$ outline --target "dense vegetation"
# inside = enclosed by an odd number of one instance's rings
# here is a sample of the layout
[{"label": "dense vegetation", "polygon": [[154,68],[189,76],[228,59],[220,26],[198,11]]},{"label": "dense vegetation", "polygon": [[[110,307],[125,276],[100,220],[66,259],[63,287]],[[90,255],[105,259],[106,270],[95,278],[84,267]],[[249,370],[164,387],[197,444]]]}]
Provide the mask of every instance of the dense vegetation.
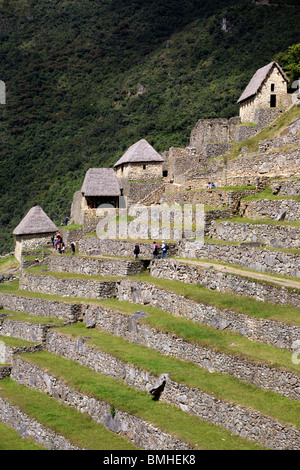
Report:
[{"label": "dense vegetation", "polygon": [[0,79],[6,82],[6,105],[0,105],[1,172],[0,177],[0,254],[13,249],[12,231],[32,205],[39,204],[56,223],[60,223],[69,213],[73,192],[80,189],[85,172],[90,166],[111,166],[129,146],[141,138],[146,138],[160,153],[172,146],[188,145],[190,133],[198,119],[208,117],[230,117],[238,113],[236,102],[255,70],[273,60],[277,54],[300,42],[300,7],[254,5],[250,0],[187,0],[183,2],[179,0],[82,0],[0,0],[1,17],[0,22]]}]

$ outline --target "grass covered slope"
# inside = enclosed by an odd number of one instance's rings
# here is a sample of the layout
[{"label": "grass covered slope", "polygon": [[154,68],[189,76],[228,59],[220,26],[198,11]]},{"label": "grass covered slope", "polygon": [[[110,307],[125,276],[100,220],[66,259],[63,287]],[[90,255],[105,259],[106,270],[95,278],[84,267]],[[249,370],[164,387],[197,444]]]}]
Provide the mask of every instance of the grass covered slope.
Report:
[{"label": "grass covered slope", "polygon": [[[276,54],[299,42],[299,8],[272,7],[272,16],[269,7],[255,5],[249,0],[211,2],[207,0],[168,1],[110,0],[103,2],[65,0],[52,2],[29,0],[0,0],[2,23],[0,34],[0,76],[6,85],[6,105],[0,108],[1,161],[0,188],[0,253],[12,250],[11,232],[32,205],[40,204],[55,223],[60,223],[69,213],[73,192],[81,187],[85,171],[91,166],[110,166],[137,140],[145,137],[159,153],[173,146],[188,145],[190,133],[198,119],[209,117],[230,117],[238,113],[236,101],[256,70],[272,60]],[[227,31],[222,30],[222,19],[226,17]]]}]

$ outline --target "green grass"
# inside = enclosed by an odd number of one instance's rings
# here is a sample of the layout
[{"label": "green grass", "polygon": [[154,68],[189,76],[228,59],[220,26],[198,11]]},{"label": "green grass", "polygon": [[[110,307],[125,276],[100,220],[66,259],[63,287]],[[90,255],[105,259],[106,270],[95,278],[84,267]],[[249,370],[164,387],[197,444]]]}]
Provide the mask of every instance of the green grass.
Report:
[{"label": "green grass", "polygon": [[271,187],[267,187],[262,191],[254,195],[248,196],[241,199],[244,201],[250,201],[266,199],[269,200],[291,200],[300,201],[300,196],[284,196],[274,195],[272,191]]},{"label": "green grass", "polygon": [[35,344],[37,344],[36,343],[21,339],[7,336],[1,335],[0,336],[0,341],[2,341],[6,345],[13,348],[18,348],[29,347]]},{"label": "green grass", "polygon": [[1,380],[0,394],[4,400],[21,409],[23,413],[27,414],[38,421],[43,425],[50,428],[57,434],[62,435],[74,445],[92,450],[133,450],[137,448],[125,439],[107,430],[102,426],[94,421],[90,417],[60,403],[46,394],[30,389],[24,386],[20,386],[9,378]]},{"label": "green grass", "polygon": [[257,318],[263,318],[272,320],[276,320],[296,325],[300,325],[300,309],[289,305],[288,306],[258,301],[250,297],[244,296],[238,296],[231,293],[222,293],[215,290],[210,290],[200,285],[196,285],[160,278],[151,277],[148,273],[143,273],[131,278],[136,280],[149,283],[161,288],[169,292],[173,292],[184,297],[206,305],[213,305],[222,309],[227,309],[242,314],[248,315]]},{"label": "green grass", "polygon": [[[248,147],[247,153],[257,153],[259,148],[259,142],[263,140],[274,138],[278,133],[282,129],[295,120],[300,117],[300,108],[295,106],[288,111],[282,114],[277,118],[275,122],[270,125],[254,136],[239,143],[233,145],[231,150],[229,154],[226,158],[227,160],[239,157],[241,157],[241,149],[246,146]],[[244,159],[247,155],[247,154],[243,156]]]},{"label": "green grass", "polygon": [[[142,370],[150,372],[157,376],[167,372],[172,380],[203,391],[214,396],[220,400],[257,410],[266,416],[269,416],[286,424],[300,428],[300,402],[290,399],[269,391],[260,389],[250,384],[245,383],[227,374],[212,373],[192,363],[158,353],[159,352],[140,345],[132,344],[117,336],[95,329],[89,329],[88,334],[87,344],[130,364],[132,364]],[[61,333],[76,338],[87,335],[87,331],[83,324],[77,324],[57,329]],[[26,356],[31,361],[35,361],[41,355],[38,353],[33,356]],[[49,363],[44,362],[41,357],[38,364],[43,367],[48,367]]]},{"label": "green grass", "polygon": [[29,439],[25,439],[21,438],[18,432],[12,428],[4,424],[0,420],[0,451],[4,450],[8,450],[12,451],[17,450],[47,450],[43,447],[35,443]]},{"label": "green grass", "polygon": [[139,417],[186,442],[190,442],[195,447],[201,449],[258,449],[259,446],[231,434],[220,427],[201,420],[161,401],[155,401],[147,392],[133,389],[119,381],[95,372],[76,363],[45,352],[23,356],[28,362],[36,364],[70,385],[88,396],[92,396],[128,413]]},{"label": "green grass", "polygon": [[11,256],[10,256],[0,259],[0,274],[5,273],[3,272],[7,271],[20,267],[20,264],[12,254]]},{"label": "green grass", "polygon": [[49,325],[57,324],[61,324],[65,323],[66,320],[58,318],[51,317],[45,316],[46,317],[41,316],[26,314],[28,313],[18,312],[2,309],[0,310],[1,315],[4,314],[8,315],[7,319],[14,321],[25,322],[42,324]]},{"label": "green grass", "polygon": [[[159,331],[170,334],[183,339],[185,341],[216,352],[227,354],[256,363],[265,364],[275,368],[284,368],[294,373],[300,374],[300,366],[292,363],[291,356],[291,352],[285,349],[280,349],[273,346],[251,340],[229,330],[220,331],[220,330],[173,315],[158,308],[121,301],[114,299],[103,300],[102,304],[120,312],[124,312],[129,315],[133,315],[138,309],[144,310],[149,316],[140,320],[140,324],[145,323]],[[300,313],[300,308],[298,314]]]}]

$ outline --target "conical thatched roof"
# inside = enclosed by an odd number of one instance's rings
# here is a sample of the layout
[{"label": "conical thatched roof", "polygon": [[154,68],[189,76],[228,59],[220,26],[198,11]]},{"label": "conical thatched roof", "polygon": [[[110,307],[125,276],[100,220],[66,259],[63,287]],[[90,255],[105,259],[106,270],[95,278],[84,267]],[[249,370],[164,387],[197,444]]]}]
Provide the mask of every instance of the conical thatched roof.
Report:
[{"label": "conical thatched roof", "polygon": [[286,80],[289,84],[289,80],[281,67],[275,62],[272,62],[267,65],[257,70],[242,94],[238,101],[240,103],[245,100],[255,95],[263,84],[269,73],[273,68],[273,67],[277,67],[279,71],[282,75],[285,81]]},{"label": "conical thatched roof", "polygon": [[160,155],[145,139],[141,139],[130,147],[128,149],[124,154],[117,162],[114,166],[118,166],[122,164],[129,163],[146,163],[159,162],[163,162],[164,160]]},{"label": "conical thatched roof", "polygon": [[121,193],[119,183],[113,168],[90,168],[87,172],[82,186],[81,191],[84,196],[120,196]]},{"label": "conical thatched roof", "polygon": [[52,221],[43,210],[40,206],[33,206],[12,233],[15,235],[24,235],[44,233],[53,233],[59,230]]}]

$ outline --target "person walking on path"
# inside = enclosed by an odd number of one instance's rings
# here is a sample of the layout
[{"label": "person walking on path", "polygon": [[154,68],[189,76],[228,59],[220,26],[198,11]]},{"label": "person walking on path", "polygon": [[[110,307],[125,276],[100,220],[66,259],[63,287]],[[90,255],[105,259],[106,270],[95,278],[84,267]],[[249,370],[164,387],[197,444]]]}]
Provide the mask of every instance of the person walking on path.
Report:
[{"label": "person walking on path", "polygon": [[134,252],[136,259],[139,259],[139,256],[138,256],[140,252],[140,249],[138,243],[135,243]]},{"label": "person walking on path", "polygon": [[71,242],[71,246],[72,254],[73,256],[75,254],[76,246],[75,242]]},{"label": "person walking on path", "polygon": [[164,259],[163,258],[167,259],[167,250],[168,248],[167,243],[166,245],[164,241],[162,241],[162,257],[160,258]]},{"label": "person walking on path", "polygon": [[158,258],[158,246],[154,240],[153,247],[153,259]]}]

